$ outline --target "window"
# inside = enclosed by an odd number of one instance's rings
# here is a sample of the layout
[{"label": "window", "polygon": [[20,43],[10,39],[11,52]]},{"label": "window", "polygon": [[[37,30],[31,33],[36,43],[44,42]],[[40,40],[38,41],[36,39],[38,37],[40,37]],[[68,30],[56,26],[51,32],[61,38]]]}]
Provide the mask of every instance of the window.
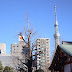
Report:
[{"label": "window", "polygon": [[39,46],[40,46],[40,45],[39,44]]},{"label": "window", "polygon": [[13,47],[15,47],[14,45]]},{"label": "window", "polygon": [[40,43],[39,41],[38,43]]},{"label": "window", "polygon": [[39,62],[41,62],[40,60]]},{"label": "window", "polygon": [[38,52],[41,53],[41,51]]},{"label": "window", "polygon": [[39,55],[40,57],[40,54]]},{"label": "window", "polygon": [[40,64],[39,63],[39,65],[40,65]]},{"label": "window", "polygon": [[37,41],[40,41],[40,39],[37,39]]},{"label": "window", "polygon": [[39,49],[40,49],[40,48],[39,47]]},{"label": "window", "polygon": [[45,59],[45,57],[41,57],[41,59]]},{"label": "window", "polygon": [[39,58],[40,60],[40,57]]},{"label": "window", "polygon": [[47,41],[46,43],[48,43]]},{"label": "window", "polygon": [[17,47],[18,47],[18,46],[17,45]]},{"label": "window", "polygon": [[41,48],[41,50],[44,50],[44,48]]},{"label": "window", "polygon": [[0,49],[0,53],[1,55],[1,51]]},{"label": "window", "polygon": [[41,60],[41,63],[46,62],[45,60]]},{"label": "window", "polygon": [[45,69],[45,67],[42,67],[42,69]]},{"label": "window", "polygon": [[48,40],[50,39],[45,39]]}]

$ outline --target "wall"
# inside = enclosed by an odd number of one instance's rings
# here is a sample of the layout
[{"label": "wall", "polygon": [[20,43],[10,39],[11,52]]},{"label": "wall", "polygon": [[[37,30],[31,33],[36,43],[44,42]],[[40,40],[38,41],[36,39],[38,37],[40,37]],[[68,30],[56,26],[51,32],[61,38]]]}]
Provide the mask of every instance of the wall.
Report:
[{"label": "wall", "polygon": [[68,64],[64,66],[64,72],[71,72],[71,69],[70,64]]}]

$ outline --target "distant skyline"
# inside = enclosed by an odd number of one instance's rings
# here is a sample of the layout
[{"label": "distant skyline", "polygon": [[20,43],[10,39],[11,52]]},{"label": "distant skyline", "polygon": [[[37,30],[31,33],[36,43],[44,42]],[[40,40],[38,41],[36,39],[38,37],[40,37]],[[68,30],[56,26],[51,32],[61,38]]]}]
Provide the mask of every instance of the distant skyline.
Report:
[{"label": "distant skyline", "polygon": [[22,31],[24,30],[24,26],[26,25],[27,11],[28,13],[30,25],[33,25],[34,29],[34,30],[38,32],[38,35],[40,35],[42,39],[43,38],[50,38],[50,55],[52,55],[52,51],[54,50],[54,36],[53,36],[55,32],[54,23],[55,25],[55,10],[54,6],[56,5],[57,18],[59,27],[60,39],[61,41],[65,40],[63,41],[72,41],[72,37],[71,39],[72,33],[71,34],[72,29],[71,31],[72,27],[72,19],[71,21],[72,15],[72,1],[70,0],[0,0],[0,43],[2,43],[2,42],[6,44],[6,53],[9,54],[10,52],[11,44],[18,43],[18,36],[17,34]]}]

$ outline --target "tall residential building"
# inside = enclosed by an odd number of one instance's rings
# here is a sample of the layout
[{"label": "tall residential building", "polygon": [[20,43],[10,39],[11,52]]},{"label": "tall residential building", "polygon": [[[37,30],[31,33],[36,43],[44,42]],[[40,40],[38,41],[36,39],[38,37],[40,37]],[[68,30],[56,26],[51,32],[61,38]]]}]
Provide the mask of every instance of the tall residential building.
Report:
[{"label": "tall residential building", "polygon": [[47,72],[49,63],[50,63],[50,39],[48,38],[38,38],[37,41],[37,70],[41,68],[42,70],[43,68],[44,72]]},{"label": "tall residential building", "polygon": [[5,43],[1,43],[0,46],[0,54],[6,54],[6,44]]},{"label": "tall residential building", "polygon": [[60,35],[58,31],[58,25],[56,12],[56,5],[55,7],[55,23],[54,28],[55,26],[55,32],[54,36],[55,40],[55,50],[57,47],[60,43]]}]

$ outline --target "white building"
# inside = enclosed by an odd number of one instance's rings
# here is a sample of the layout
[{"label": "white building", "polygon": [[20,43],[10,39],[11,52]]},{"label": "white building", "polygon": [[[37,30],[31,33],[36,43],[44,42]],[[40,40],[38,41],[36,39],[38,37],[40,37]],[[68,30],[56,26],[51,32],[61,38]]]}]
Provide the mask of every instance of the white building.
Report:
[{"label": "white building", "polygon": [[37,69],[41,69],[40,68],[44,70],[44,72],[47,72],[49,63],[50,63],[50,39],[48,38],[38,38],[37,41],[37,55],[38,53],[37,58]]},{"label": "white building", "polygon": [[0,54],[6,54],[6,44],[5,43],[1,43],[0,46]]}]

